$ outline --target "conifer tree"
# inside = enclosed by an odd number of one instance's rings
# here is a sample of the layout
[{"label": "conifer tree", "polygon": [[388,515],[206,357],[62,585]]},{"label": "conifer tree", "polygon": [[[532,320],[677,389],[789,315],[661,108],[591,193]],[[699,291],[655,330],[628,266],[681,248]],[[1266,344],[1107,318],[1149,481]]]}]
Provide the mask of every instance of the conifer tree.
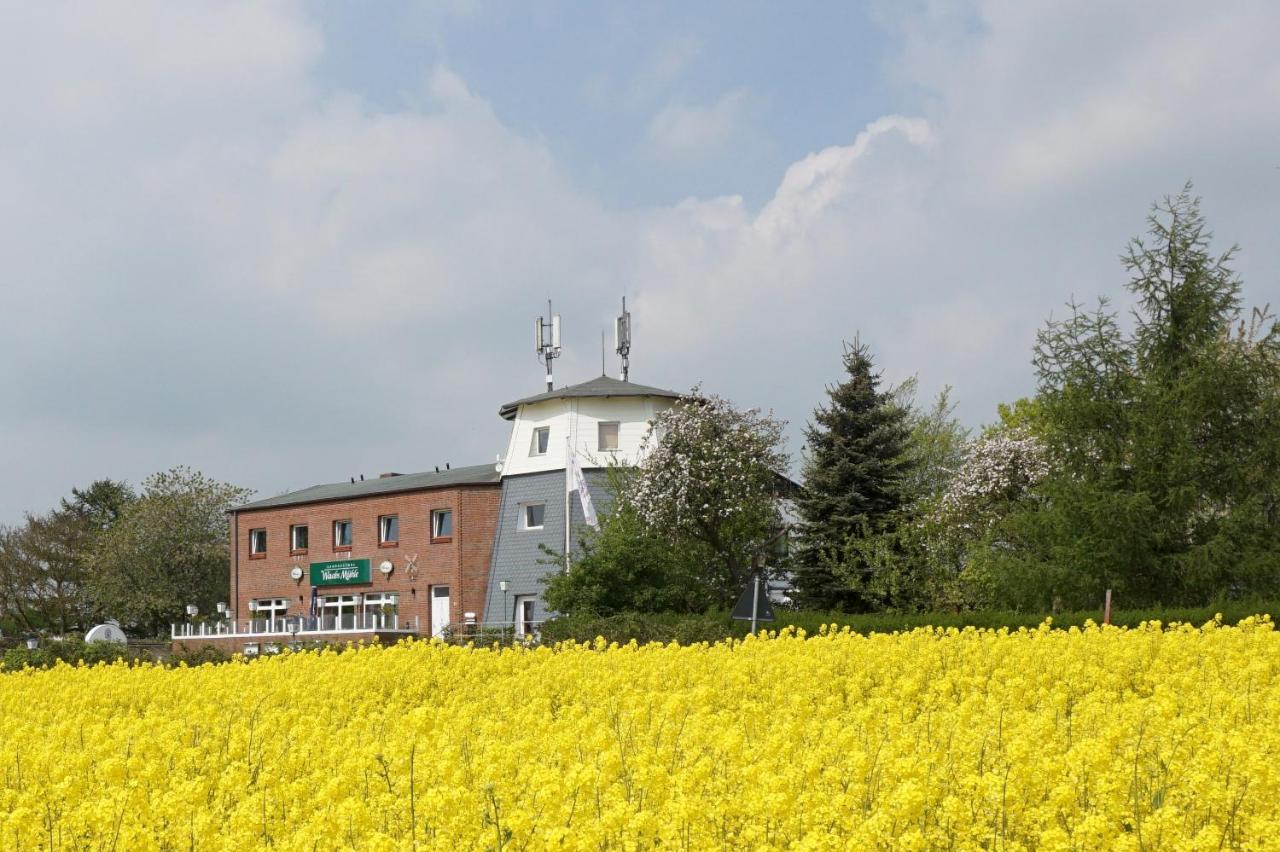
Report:
[{"label": "conifer tree", "polygon": [[829,403],[815,409],[813,420],[806,428],[807,452],[803,468],[804,491],[796,500],[799,517],[795,577],[797,603],[807,608],[852,610],[866,607],[858,588],[867,580],[868,567],[850,541],[884,532],[904,502],[904,477],[910,465],[906,452],[910,431],[907,411],[888,390],[880,389],[880,373],[875,370],[869,348],[856,339],[852,346],[846,344],[843,359],[847,379],[827,389]]},{"label": "conifer tree", "polygon": [[972,561],[995,578],[1002,606],[1040,608],[1057,599],[1072,607],[1095,606],[1109,588],[1131,605],[1202,603],[1220,595],[1271,594],[1280,588],[1280,329],[1265,307],[1246,317],[1242,307],[1242,283],[1230,265],[1234,249],[1214,255],[1199,203],[1189,187],[1154,207],[1148,239],[1133,240],[1124,261],[1131,274],[1132,322],[1124,325],[1104,301],[1095,312],[1073,307],[1065,319],[1048,323],[1039,335],[1034,360],[1038,374],[1041,429],[1051,464],[1050,474],[1037,488],[1040,498],[1010,515],[996,532],[999,544],[975,553]]}]

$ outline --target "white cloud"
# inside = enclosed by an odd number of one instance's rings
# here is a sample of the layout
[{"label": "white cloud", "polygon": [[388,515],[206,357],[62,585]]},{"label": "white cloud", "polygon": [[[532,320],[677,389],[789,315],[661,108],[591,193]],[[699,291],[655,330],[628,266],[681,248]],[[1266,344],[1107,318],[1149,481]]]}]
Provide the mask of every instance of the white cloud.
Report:
[{"label": "white cloud", "polygon": [[750,96],[746,89],[736,89],[725,93],[711,104],[698,105],[675,102],[669,103],[655,115],[649,125],[648,138],[653,150],[660,158],[682,162],[700,161],[721,151],[744,132],[749,118]]},{"label": "white cloud", "polygon": [[[495,406],[539,384],[525,329],[548,295],[565,315],[567,354],[556,374],[575,381],[598,370],[597,333],[625,290],[636,316],[635,379],[680,387],[703,379],[710,388],[801,422],[837,372],[841,339],[862,331],[892,380],[919,371],[926,387],[955,384],[969,420],[987,418],[996,402],[1030,390],[1028,355],[1034,328],[1066,296],[1118,291],[1125,278],[1115,259],[1153,198],[1195,178],[1216,232],[1245,246],[1240,261],[1252,300],[1279,302],[1280,244],[1274,238],[1280,60],[1267,41],[1278,14],[1261,2],[1207,15],[1198,4],[1160,4],[1157,28],[1149,13],[984,3],[965,16],[892,21],[904,40],[898,76],[930,94],[909,117],[888,116],[792,164],[759,211],[734,195],[637,210],[612,210],[576,186],[541,141],[515,133],[466,82],[445,68],[430,74],[420,104],[392,111],[314,91],[310,75],[323,41],[298,5],[150,3],[67,10],[49,3],[11,7],[0,22],[0,74],[23,83],[0,89],[0,267],[0,314],[12,319],[0,344],[6,405],[0,416],[0,520],[13,520],[97,476],[137,478],[175,462],[268,492],[361,473],[490,460],[505,438]],[[688,164],[737,144],[749,117],[750,96],[733,90],[709,105],[672,104],[653,121],[653,149]]]}]

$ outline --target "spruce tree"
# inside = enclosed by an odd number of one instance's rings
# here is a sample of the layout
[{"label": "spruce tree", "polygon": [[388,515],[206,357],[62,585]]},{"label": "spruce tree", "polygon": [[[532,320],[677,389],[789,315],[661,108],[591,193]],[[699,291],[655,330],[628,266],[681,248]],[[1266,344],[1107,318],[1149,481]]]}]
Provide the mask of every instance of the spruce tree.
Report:
[{"label": "spruce tree", "polygon": [[848,378],[827,390],[829,402],[815,410],[813,420],[806,428],[807,452],[803,467],[804,491],[796,500],[799,517],[795,575],[796,601],[805,608],[852,610],[867,608],[858,588],[866,581],[869,568],[849,543],[857,538],[884,533],[904,502],[904,477],[910,464],[905,455],[909,438],[908,412],[888,390],[880,390],[880,373],[876,371],[868,347],[857,340],[844,348],[843,364]]}]

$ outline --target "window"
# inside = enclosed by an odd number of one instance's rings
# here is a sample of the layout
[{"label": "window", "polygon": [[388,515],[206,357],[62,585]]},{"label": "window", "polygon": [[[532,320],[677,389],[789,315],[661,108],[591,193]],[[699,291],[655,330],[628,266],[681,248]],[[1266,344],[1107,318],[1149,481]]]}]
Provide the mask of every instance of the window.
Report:
[{"label": "window", "polygon": [[288,607],[288,599],[284,598],[250,600],[251,617],[255,632],[271,632],[284,629],[284,620]]},{"label": "window", "polygon": [[305,525],[292,525],[290,529],[291,550],[293,554],[304,553],[308,550],[308,527]]},{"label": "window", "polygon": [[452,511],[448,509],[433,510],[431,517],[432,525],[432,541],[450,541],[452,536]]},{"label": "window", "polygon": [[398,603],[399,595],[394,593],[381,593],[379,594],[365,594],[363,599],[365,616],[365,626],[375,629],[393,629],[397,628]]},{"label": "window", "polygon": [[521,517],[520,524],[522,529],[529,530],[538,530],[543,529],[545,518],[545,503],[528,504],[523,504],[521,508]]},{"label": "window", "polygon": [[267,531],[264,529],[251,529],[249,532],[249,553],[251,557],[263,558],[266,554],[267,548]]},{"label": "window", "polygon": [[379,516],[379,545],[397,545],[399,541],[399,524],[397,515]]},{"label": "window", "polygon": [[330,630],[356,629],[357,623],[357,595],[333,595],[321,597],[319,601],[321,629]]},{"label": "window", "polygon": [[598,425],[598,449],[601,451],[616,451],[619,447],[619,428],[620,424],[617,422],[600,422]]},{"label": "window", "polygon": [[531,456],[545,455],[548,451],[549,445],[549,427],[539,427],[534,429],[531,443],[530,452]]},{"label": "window", "polygon": [[352,545],[352,522],[349,520],[334,521],[334,545],[335,549],[344,549],[349,550]]}]

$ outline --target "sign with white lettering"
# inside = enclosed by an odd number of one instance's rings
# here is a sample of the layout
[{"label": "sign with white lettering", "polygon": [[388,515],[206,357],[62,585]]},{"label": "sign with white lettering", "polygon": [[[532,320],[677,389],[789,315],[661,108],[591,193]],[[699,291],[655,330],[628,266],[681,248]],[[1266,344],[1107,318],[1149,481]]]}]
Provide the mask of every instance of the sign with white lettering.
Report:
[{"label": "sign with white lettering", "polygon": [[310,563],[310,580],[312,586],[366,584],[371,582],[371,563],[369,559],[350,559],[337,561]]}]

